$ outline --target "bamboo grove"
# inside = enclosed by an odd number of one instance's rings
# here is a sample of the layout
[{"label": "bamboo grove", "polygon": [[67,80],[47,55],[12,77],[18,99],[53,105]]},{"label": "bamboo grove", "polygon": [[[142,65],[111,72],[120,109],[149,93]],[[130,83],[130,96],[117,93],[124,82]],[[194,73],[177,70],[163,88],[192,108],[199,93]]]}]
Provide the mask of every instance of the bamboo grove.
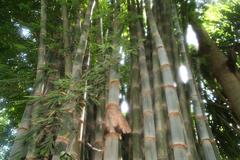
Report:
[{"label": "bamboo grove", "polygon": [[[231,73],[225,64],[226,58],[211,39],[200,22],[194,7],[186,16],[181,13],[181,5],[186,5],[184,1],[164,0],[99,0],[77,1],[58,0],[52,1],[40,0],[40,27],[37,41],[39,45],[38,50],[36,78],[33,89],[19,125],[14,143],[10,150],[9,160],[25,159],[29,160],[42,159],[46,160],[50,159],[55,160],[65,159],[82,160],[114,160],[121,159],[138,160],[142,159],[151,160],[217,160],[221,159],[216,140],[214,138],[205,113],[205,109],[199,89],[199,82],[195,77],[193,68],[189,55],[185,37],[187,24],[191,24],[197,35],[200,45],[199,50],[211,54],[208,59],[214,64],[212,69],[215,75],[222,70],[217,79],[224,89],[229,100],[232,105],[232,109],[238,119],[240,114],[239,101],[240,85],[238,77]],[[178,71],[181,64],[186,66],[189,80],[186,84],[182,82]],[[120,103],[125,100],[129,103],[129,112],[124,114],[121,112]],[[188,1],[187,5],[194,5],[195,1]]]}]

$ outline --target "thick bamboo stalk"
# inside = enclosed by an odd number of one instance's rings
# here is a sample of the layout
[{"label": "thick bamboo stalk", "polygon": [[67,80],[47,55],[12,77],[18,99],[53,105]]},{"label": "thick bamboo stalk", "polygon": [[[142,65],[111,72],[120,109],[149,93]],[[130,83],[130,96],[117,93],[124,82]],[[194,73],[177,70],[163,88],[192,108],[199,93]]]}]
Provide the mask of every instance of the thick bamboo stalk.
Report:
[{"label": "thick bamboo stalk", "polygon": [[[101,106],[97,106],[96,124],[95,143],[96,149],[94,153],[94,158],[92,159],[97,160],[102,160],[103,158],[103,144],[104,146],[103,137],[103,110],[104,102],[101,102],[102,105]],[[104,100],[99,99],[102,101]]]},{"label": "thick bamboo stalk", "polygon": [[141,133],[142,131],[141,126],[142,121],[141,116],[140,97],[140,86],[139,81],[140,77],[139,72],[139,64],[138,55],[132,55],[132,67],[131,72],[132,74],[130,95],[130,99],[132,110],[131,109],[132,127],[132,159],[135,160],[141,160],[143,157],[141,149],[141,141],[142,143],[141,137]]},{"label": "thick bamboo stalk", "polygon": [[[178,72],[176,73],[177,83],[177,87],[179,98],[180,107],[182,112],[183,119],[186,129],[185,138],[186,136],[186,141],[189,147],[188,148],[188,155],[190,160],[198,160],[199,158],[195,144],[195,137],[194,139],[195,134],[193,131],[192,117],[190,111],[190,103],[187,103],[186,95],[184,85],[183,87],[183,83],[180,77],[180,73]],[[175,60],[175,70],[178,71],[180,66],[179,59],[179,55],[176,55]]]},{"label": "thick bamboo stalk", "polygon": [[62,11],[63,27],[63,34],[64,50],[65,67],[65,74],[66,76],[70,76],[71,75],[72,67],[72,55],[70,53],[69,36],[69,27],[68,16],[68,12],[66,2],[65,0],[63,3],[62,1]]},{"label": "thick bamboo stalk", "polygon": [[158,29],[151,10],[150,6],[150,2],[151,1],[147,0],[145,1],[146,5],[146,11],[150,26],[153,40],[154,40],[156,49],[157,49],[157,53],[159,57],[160,64],[163,78],[163,86],[165,93],[167,106],[168,108],[168,113],[170,124],[171,135],[172,145],[174,157],[175,160],[183,160],[188,159],[186,147],[187,147],[185,139],[185,129],[184,125],[179,104],[179,101],[176,89],[172,71],[171,70],[169,60],[161,38],[159,34]]},{"label": "thick bamboo stalk", "polygon": [[156,119],[156,128],[157,146],[157,156],[159,160],[167,160],[169,159],[168,154],[168,148],[167,129],[166,118],[164,106],[164,102],[162,96],[160,74],[160,69],[159,65],[158,56],[156,50],[153,50],[153,55],[152,59],[153,65],[153,78],[154,96],[154,104]]},{"label": "thick bamboo stalk", "polygon": [[107,130],[107,133],[105,137],[104,156],[104,160],[118,160],[119,156],[118,151],[119,153],[119,132],[122,132],[124,134],[132,132],[126,120],[123,116],[120,110],[119,105],[119,89],[120,85],[119,76],[117,70],[117,63],[119,59],[118,57],[120,48],[119,43],[117,37],[121,36],[121,31],[119,21],[117,17],[117,16],[119,12],[119,7],[120,7],[118,2],[114,2],[112,6],[114,6],[114,11],[112,24],[113,30],[112,49],[112,53],[111,58],[113,62],[116,62],[110,66],[109,79],[109,84],[108,99],[105,111],[105,126]]},{"label": "thick bamboo stalk", "polygon": [[90,104],[87,108],[86,120],[85,139],[86,137],[85,144],[89,147],[85,147],[89,149],[86,150],[88,151],[84,153],[88,155],[88,159],[92,160],[94,156],[95,150],[96,152],[95,148],[91,147],[92,146],[93,146],[95,140],[96,126],[95,119],[94,115],[96,114],[95,111],[95,106],[91,105]]},{"label": "thick bamboo stalk", "polygon": [[47,8],[46,2],[45,0],[41,0],[41,9],[40,26],[40,32],[39,43],[38,58],[37,71],[36,75],[36,79],[39,83],[38,85],[37,83],[34,93],[34,95],[42,95],[42,94],[44,91],[44,86],[43,79],[45,75],[44,67],[45,67],[47,63],[46,56],[46,47],[45,40],[47,36],[46,26],[47,20],[47,15],[46,6]]},{"label": "thick bamboo stalk", "polygon": [[[139,55],[137,55],[138,51],[131,53],[131,75],[130,96],[130,115],[132,131],[132,136],[129,142],[131,146],[129,151],[131,152],[129,158],[133,159],[134,160],[139,160],[143,159],[143,154],[141,148],[142,142],[141,138],[142,130],[141,125],[142,127],[142,113],[140,101],[140,80],[139,59]],[[129,27],[131,38],[131,44],[134,46],[138,45],[137,44],[137,37],[134,30],[134,26],[133,22],[130,22]],[[130,3],[132,1],[128,0],[128,8],[129,16],[133,16],[137,13],[134,13],[134,2]]]},{"label": "thick bamboo stalk", "polygon": [[119,106],[119,86],[120,84],[118,75],[114,68],[110,70],[109,81],[109,87],[108,102],[106,106],[105,121],[105,125],[107,129],[107,134],[105,138],[104,158],[104,160],[110,160],[108,159],[114,160],[118,160],[119,144],[119,135],[116,130],[117,128],[121,129],[123,133],[129,133],[130,129],[126,121],[120,111]]},{"label": "thick bamboo stalk", "polygon": [[[53,157],[54,160],[58,160],[62,151],[68,151],[73,157],[77,157],[74,159],[78,159],[80,158],[79,153],[81,149],[81,143],[82,145],[81,137],[77,138],[76,137],[78,132],[79,126],[79,122],[80,124],[80,136],[84,134],[84,128],[85,114],[85,106],[83,106],[82,111],[82,115],[80,120],[78,119],[79,115],[76,110],[75,108],[76,104],[76,101],[73,101],[63,104],[63,108],[67,109],[64,115],[68,120],[69,118],[69,123],[70,127],[68,128],[62,128],[62,129],[58,131],[56,142],[56,149],[55,153]],[[91,17],[95,2],[95,0],[90,0],[88,6],[85,17],[81,36],[80,37],[79,43],[76,49],[74,57],[74,61],[72,69],[72,77],[75,83],[76,82],[81,78],[83,59],[84,54],[85,54],[88,36],[89,29],[91,18]],[[78,145],[74,144],[78,142],[80,142],[80,146],[76,147],[72,147]],[[72,88],[74,86],[70,86],[70,91]],[[73,118],[75,114],[77,117]],[[73,128],[74,132],[71,132]]]},{"label": "thick bamboo stalk", "polygon": [[[193,123],[192,125],[193,118],[191,113],[190,112],[190,99],[187,99],[187,97],[185,91],[185,86],[182,81],[180,75],[179,68],[181,64],[181,60],[182,56],[179,50],[179,43],[177,44],[175,43],[180,41],[179,40],[177,41],[173,32],[171,36],[172,42],[172,48],[171,46],[174,56],[174,67],[176,71],[176,74],[175,74],[177,81],[177,89],[179,97],[181,111],[182,111],[183,118],[186,129],[186,140],[189,147],[188,146],[188,151],[189,159],[196,160],[200,159],[196,148],[195,135],[195,134],[193,131]],[[177,21],[179,20],[175,18],[174,7],[175,4],[173,4],[172,7],[171,12],[172,10],[172,18],[173,24]]]},{"label": "thick bamboo stalk", "polygon": [[[103,125],[104,121],[103,120],[104,107],[106,104],[106,92],[101,92],[100,95],[99,99],[100,101],[99,106],[95,106],[97,107],[96,116],[96,130],[95,135],[94,144],[96,148],[94,151],[94,155],[93,160],[101,160],[103,159],[103,155],[104,139],[103,140],[104,132]],[[97,21],[98,28],[100,31],[99,35],[98,33],[97,36],[97,43],[102,44],[104,43],[103,34],[103,25],[102,18],[99,18]],[[101,61],[105,61],[105,57],[99,57],[100,62]],[[99,1],[96,1],[97,8],[99,8]],[[101,84],[105,87],[102,88],[106,90],[106,86],[105,84]],[[106,80],[106,76],[104,74],[104,76]]]},{"label": "thick bamboo stalk", "polygon": [[153,106],[151,94],[151,89],[149,75],[147,67],[145,51],[144,45],[142,41],[142,32],[141,27],[139,21],[137,21],[136,29],[137,33],[138,44],[139,62],[140,73],[141,81],[141,96],[143,111],[144,134],[144,151],[145,159],[148,160],[157,160],[156,137],[155,130],[155,126],[153,110]]},{"label": "thick bamboo stalk", "polygon": [[174,62],[174,58],[172,52],[171,42],[171,38],[170,38],[172,33],[174,32],[171,19],[171,7],[172,1],[170,0],[154,0],[154,2],[153,2],[155,6],[154,6],[156,9],[155,15],[154,15],[156,23],[157,23],[158,30],[163,40],[163,43],[167,52],[169,59],[170,63],[173,64]]},{"label": "thick bamboo stalk", "polygon": [[[38,55],[38,61],[37,66],[36,79],[34,87],[34,91],[33,96],[42,95],[44,91],[44,84],[45,84],[43,80],[45,75],[43,69],[47,62],[46,61],[46,47],[44,41],[46,38],[46,23],[47,19],[46,8],[46,2],[45,0],[41,0],[41,10],[40,27],[40,31]],[[23,116],[19,125],[18,129],[13,146],[12,145],[11,151],[9,156],[9,160],[15,160],[19,153],[19,158],[23,158],[26,156],[27,152],[27,146],[24,138],[29,130],[31,126],[31,117],[34,106],[34,104],[28,104],[25,109],[24,112]]]},{"label": "thick bamboo stalk", "polygon": [[14,160],[17,158],[15,157],[24,158],[27,152],[27,148],[28,148],[26,144],[25,145],[25,140],[23,139],[27,132],[29,131],[31,122],[31,115],[33,106],[32,104],[28,104],[25,109],[20,123],[19,122],[17,133],[15,138],[14,143],[11,149],[10,155],[9,156],[9,160]]},{"label": "thick bamboo stalk", "polygon": [[204,157],[207,160],[221,159],[220,158],[219,153],[217,148],[216,146],[216,142],[214,142],[214,139],[206,119],[204,112],[202,108],[202,101],[199,94],[197,89],[195,80],[194,80],[189,61],[186,50],[184,41],[184,37],[180,26],[176,11],[176,7],[174,10],[174,15],[176,18],[175,23],[180,42],[180,51],[184,59],[186,66],[188,70],[189,82],[188,82],[190,90],[190,96],[194,108],[196,121],[197,133],[199,137],[200,143],[203,149]]},{"label": "thick bamboo stalk", "polygon": [[72,78],[77,81],[78,79],[79,81],[82,73],[83,58],[86,50],[88,37],[89,29],[91,21],[91,18],[92,12],[94,8],[95,4],[95,0],[90,0],[88,6],[85,16],[84,23],[82,27],[82,30],[78,45],[75,51],[74,56],[72,71]]}]

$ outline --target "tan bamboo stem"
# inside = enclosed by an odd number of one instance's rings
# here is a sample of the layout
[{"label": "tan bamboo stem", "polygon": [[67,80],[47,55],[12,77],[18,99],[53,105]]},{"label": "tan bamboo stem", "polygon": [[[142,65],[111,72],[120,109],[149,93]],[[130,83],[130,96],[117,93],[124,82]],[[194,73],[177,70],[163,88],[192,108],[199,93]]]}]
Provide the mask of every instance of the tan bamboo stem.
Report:
[{"label": "tan bamboo stem", "polygon": [[168,109],[168,114],[170,123],[171,137],[172,142],[173,154],[175,160],[183,160],[188,159],[186,147],[187,147],[185,139],[185,129],[184,125],[179,104],[179,101],[172,72],[170,66],[171,66],[168,59],[167,53],[165,49],[161,38],[159,34],[158,29],[151,10],[150,5],[150,1],[147,0],[145,1],[146,5],[146,11],[150,26],[153,40],[154,40],[156,49],[157,49],[157,53],[159,57],[160,64],[163,78],[163,86],[165,93],[166,97],[166,101]]},{"label": "tan bamboo stem", "polygon": [[[120,3],[116,2],[113,4],[114,8],[114,17],[112,22],[113,32],[114,37],[112,40],[112,53],[111,57],[114,63],[114,64],[110,66],[109,79],[109,84],[108,99],[105,111],[105,124],[107,131],[107,133],[105,137],[104,160],[117,160],[119,157],[119,136],[120,136],[119,132],[124,134],[132,132],[126,120],[123,116],[120,110],[119,105],[119,89],[120,85],[119,76],[117,70],[117,65],[119,58],[118,59],[119,51],[120,48],[118,39],[116,39],[116,37],[121,36],[120,24],[116,16],[119,12],[119,4]],[[119,129],[121,131],[119,131],[115,129]]]},{"label": "tan bamboo stem", "polygon": [[154,104],[156,119],[156,127],[157,147],[157,156],[159,160],[168,160],[168,144],[167,133],[166,114],[167,114],[165,108],[164,110],[165,105],[162,97],[162,93],[160,75],[160,69],[159,65],[158,56],[156,50],[153,50],[153,55],[152,59],[153,63],[153,78],[154,98]]},{"label": "tan bamboo stem", "polygon": [[151,89],[149,75],[147,67],[145,51],[145,49],[144,45],[142,41],[142,32],[141,28],[140,23],[141,22],[137,21],[136,26],[137,35],[138,43],[139,63],[141,82],[141,96],[143,112],[144,135],[144,151],[145,159],[148,160],[157,160],[156,138],[154,117],[153,110],[153,105],[151,95]]}]

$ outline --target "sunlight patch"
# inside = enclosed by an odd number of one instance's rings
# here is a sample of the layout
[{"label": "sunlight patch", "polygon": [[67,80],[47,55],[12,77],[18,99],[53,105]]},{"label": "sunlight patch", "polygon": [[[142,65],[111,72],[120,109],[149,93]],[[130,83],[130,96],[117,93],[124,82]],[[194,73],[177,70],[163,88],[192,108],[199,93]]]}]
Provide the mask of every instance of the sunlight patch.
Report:
[{"label": "sunlight patch", "polygon": [[189,79],[188,72],[188,71],[185,65],[180,65],[179,70],[179,75],[183,83],[187,83]]},{"label": "sunlight patch", "polygon": [[128,105],[127,101],[124,100],[121,104],[120,107],[121,105],[121,112],[124,114],[128,113],[129,109],[129,105]]},{"label": "sunlight patch", "polygon": [[21,30],[21,35],[26,38],[29,38],[31,34],[29,29],[28,29],[24,27],[22,27]]},{"label": "sunlight patch", "polygon": [[197,49],[199,46],[199,45],[196,34],[193,29],[191,25],[188,25],[187,29],[186,40],[188,45],[194,45]]}]

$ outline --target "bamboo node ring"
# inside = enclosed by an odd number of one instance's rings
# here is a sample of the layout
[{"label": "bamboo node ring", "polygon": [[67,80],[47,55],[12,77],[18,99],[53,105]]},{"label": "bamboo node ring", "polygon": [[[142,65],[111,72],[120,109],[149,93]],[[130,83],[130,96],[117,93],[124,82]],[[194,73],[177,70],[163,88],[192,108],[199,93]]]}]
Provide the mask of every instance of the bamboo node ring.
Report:
[{"label": "bamboo node ring", "polygon": [[180,114],[180,112],[178,111],[172,111],[174,112],[170,112],[168,113],[169,117],[172,116],[179,116]]},{"label": "bamboo node ring", "polygon": [[106,139],[107,137],[118,138],[120,137],[120,134],[116,132],[110,132],[105,135]]},{"label": "bamboo node ring", "polygon": [[109,83],[111,84],[115,84],[120,85],[120,83],[119,79],[111,79]]},{"label": "bamboo node ring", "polygon": [[63,143],[67,145],[69,144],[69,139],[63,136],[57,136],[56,141],[57,142]]},{"label": "bamboo node ring", "polygon": [[157,138],[154,136],[144,136],[144,139],[149,140],[155,140]]},{"label": "bamboo node ring", "polygon": [[162,83],[161,88],[174,88],[175,89],[176,88],[176,84],[174,83],[170,84],[163,84]]},{"label": "bamboo node ring", "polygon": [[174,148],[187,148],[187,144],[183,143],[174,143],[176,144],[171,144],[171,147]]},{"label": "bamboo node ring", "polygon": [[203,143],[208,142],[212,144],[213,143],[215,143],[215,140],[210,138],[203,138],[205,139],[201,139],[201,143]]},{"label": "bamboo node ring", "polygon": [[167,67],[171,67],[171,64],[169,63],[165,63],[160,65],[160,69],[167,68]]},{"label": "bamboo node ring", "polygon": [[109,103],[106,105],[106,109],[117,109],[115,108],[119,109],[119,104],[113,103]]}]

